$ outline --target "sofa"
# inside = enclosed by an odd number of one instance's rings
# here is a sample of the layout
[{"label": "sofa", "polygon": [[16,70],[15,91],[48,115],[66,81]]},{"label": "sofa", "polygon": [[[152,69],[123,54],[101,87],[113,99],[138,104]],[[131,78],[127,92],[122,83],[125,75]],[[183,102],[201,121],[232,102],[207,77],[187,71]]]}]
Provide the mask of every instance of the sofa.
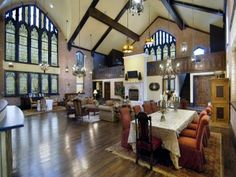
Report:
[{"label": "sofa", "polygon": [[120,100],[107,100],[104,105],[99,105],[98,107],[99,109],[100,119],[103,120],[111,122],[114,122],[118,120],[117,111],[117,109],[115,108],[119,107],[120,103]]}]

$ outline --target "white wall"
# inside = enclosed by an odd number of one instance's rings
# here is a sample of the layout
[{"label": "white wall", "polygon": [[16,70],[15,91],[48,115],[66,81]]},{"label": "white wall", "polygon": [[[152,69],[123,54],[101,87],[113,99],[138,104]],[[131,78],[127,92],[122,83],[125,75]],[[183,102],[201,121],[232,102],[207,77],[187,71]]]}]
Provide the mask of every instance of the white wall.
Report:
[{"label": "white wall", "polygon": [[214,72],[206,72],[202,73],[191,73],[190,76],[190,103],[193,103],[193,86],[194,88],[193,78],[194,76],[205,75],[214,75]]},{"label": "white wall", "polygon": [[115,82],[119,82],[123,81],[124,83],[124,79],[122,78],[115,78],[111,79],[109,79],[95,80],[92,81],[102,81],[103,83],[102,89],[103,91],[103,98],[104,96],[105,91],[104,88],[104,82],[110,82],[110,94],[111,98],[116,98],[121,99],[121,97],[116,95],[115,94]]},{"label": "white wall", "polygon": [[[162,94],[162,77],[160,76],[151,76],[147,77],[147,84],[144,86],[147,87],[147,100],[152,100],[156,101],[160,99],[160,95]],[[149,85],[152,83],[159,83],[160,87],[158,91],[152,91],[149,89]]]}]

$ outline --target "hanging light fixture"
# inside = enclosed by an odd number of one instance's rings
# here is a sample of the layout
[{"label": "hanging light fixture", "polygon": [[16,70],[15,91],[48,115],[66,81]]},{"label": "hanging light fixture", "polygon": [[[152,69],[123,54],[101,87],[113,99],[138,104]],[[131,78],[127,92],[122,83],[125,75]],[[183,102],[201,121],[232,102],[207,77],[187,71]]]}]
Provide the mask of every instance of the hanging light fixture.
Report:
[{"label": "hanging light fixture", "polygon": [[160,68],[163,79],[168,79],[168,80],[173,79],[177,78],[176,77],[177,72],[178,74],[180,63],[178,63],[174,66],[172,62],[172,59],[169,58],[166,60],[159,66]]},{"label": "hanging light fixture", "polygon": [[[192,49],[194,49],[194,46],[195,34],[194,30],[192,30]],[[192,8],[192,17],[193,25],[193,29],[195,27],[194,22],[194,13]],[[191,56],[191,61],[193,61],[194,62],[196,58],[195,59],[194,51]],[[193,2],[193,0],[192,0],[192,4]]]},{"label": "hanging light fixture", "polygon": [[49,64],[47,62],[43,62],[39,64],[40,69],[45,73],[49,68]]},{"label": "hanging light fixture", "polygon": [[[131,43],[131,42],[127,36],[126,44],[123,46],[122,51],[124,53],[129,53],[133,52],[134,47],[133,46]],[[127,29],[128,27],[128,10],[127,12]]]},{"label": "hanging light fixture", "polygon": [[[154,43],[154,39],[151,37],[150,30],[150,26],[149,28],[149,34],[148,38],[145,39],[145,44],[148,45],[152,45]],[[150,13],[150,4],[149,7],[149,26],[151,24]]]},{"label": "hanging light fixture", "polygon": [[137,14],[140,15],[141,11],[142,13],[144,9],[144,0],[130,0],[130,5],[129,10],[133,17],[135,15],[133,14]]},{"label": "hanging light fixture", "polygon": [[[188,48],[187,42],[184,41],[184,33],[182,30],[182,35],[183,33],[182,38],[184,42],[181,43],[181,52],[183,53],[187,52]],[[185,29],[185,25],[183,21],[183,29]]]}]

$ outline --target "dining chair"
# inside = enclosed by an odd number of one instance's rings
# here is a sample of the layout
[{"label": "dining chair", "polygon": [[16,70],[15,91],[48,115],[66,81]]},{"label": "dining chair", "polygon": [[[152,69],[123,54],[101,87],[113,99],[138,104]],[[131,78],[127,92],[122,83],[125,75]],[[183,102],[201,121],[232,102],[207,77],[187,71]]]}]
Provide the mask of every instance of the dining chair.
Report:
[{"label": "dining chair", "polygon": [[147,114],[149,114],[153,113],[152,109],[151,104],[150,102],[145,102],[143,105],[144,112]]},{"label": "dining chair", "polygon": [[188,126],[187,128],[190,129],[196,130],[197,129],[197,125],[200,123],[199,118],[205,115],[207,115],[207,113],[204,109],[203,111],[201,111],[198,117],[198,119],[194,119]]},{"label": "dining chair", "polygon": [[186,136],[180,136],[178,140],[179,144],[181,157],[179,159],[179,163],[181,166],[195,170],[199,172],[203,170],[204,163],[206,163],[206,160],[204,155],[203,142],[203,137],[205,130],[206,126],[209,124],[207,115],[205,115],[201,118],[199,127],[198,129],[196,138],[184,137]]},{"label": "dining chair", "polygon": [[150,103],[151,105],[152,113],[156,112],[160,109],[159,108],[156,102],[152,101]]},{"label": "dining chair", "polygon": [[132,149],[132,148],[130,144],[128,144],[128,139],[130,128],[131,119],[130,108],[128,107],[122,107],[122,109],[121,107],[119,111],[120,113],[120,118],[122,126],[121,141],[121,146],[127,149]]},{"label": "dining chair", "polygon": [[133,109],[136,116],[139,112],[143,111],[142,110],[140,105],[135,105],[134,107],[133,105]]},{"label": "dining chair", "polygon": [[135,117],[136,138],[136,163],[138,163],[139,158],[145,156],[145,155],[149,156],[150,169],[152,169],[153,165],[153,158],[154,152],[160,148],[162,143],[161,139],[160,139],[156,137],[152,136],[152,124],[151,117],[149,116],[144,112],[140,112]]}]

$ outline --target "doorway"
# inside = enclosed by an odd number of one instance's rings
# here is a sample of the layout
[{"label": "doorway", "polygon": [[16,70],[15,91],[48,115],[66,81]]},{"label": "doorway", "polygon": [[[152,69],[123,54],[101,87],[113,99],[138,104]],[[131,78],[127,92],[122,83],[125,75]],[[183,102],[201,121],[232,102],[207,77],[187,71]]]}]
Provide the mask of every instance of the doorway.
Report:
[{"label": "doorway", "polygon": [[104,82],[104,96],[105,100],[109,100],[110,98],[110,82]]},{"label": "doorway", "polygon": [[194,105],[197,106],[203,107],[207,106],[208,102],[212,101],[211,100],[211,79],[214,78],[214,75],[201,75],[197,76],[194,76],[193,80],[194,84],[193,90],[194,96]]}]

